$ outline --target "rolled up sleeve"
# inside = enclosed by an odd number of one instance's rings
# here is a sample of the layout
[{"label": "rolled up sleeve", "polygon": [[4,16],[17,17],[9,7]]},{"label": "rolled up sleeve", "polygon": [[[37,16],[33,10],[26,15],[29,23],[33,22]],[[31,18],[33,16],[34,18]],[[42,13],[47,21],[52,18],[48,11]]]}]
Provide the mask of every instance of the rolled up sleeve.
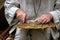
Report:
[{"label": "rolled up sleeve", "polygon": [[5,16],[9,24],[11,23],[15,15],[16,10],[19,9],[19,4],[20,6],[19,0],[6,0],[4,5],[5,9]]},{"label": "rolled up sleeve", "polygon": [[9,10],[8,11],[10,17],[14,17],[16,10],[20,8],[15,7],[11,7],[13,8],[9,8],[11,9]]},{"label": "rolled up sleeve", "polygon": [[54,22],[56,23],[60,21],[60,0],[57,0],[55,4],[56,4],[55,9],[55,10],[48,13],[52,14]]},{"label": "rolled up sleeve", "polygon": [[53,20],[55,23],[59,22],[59,17],[57,16],[59,16],[57,11],[51,11],[53,12],[48,12],[53,16]]}]

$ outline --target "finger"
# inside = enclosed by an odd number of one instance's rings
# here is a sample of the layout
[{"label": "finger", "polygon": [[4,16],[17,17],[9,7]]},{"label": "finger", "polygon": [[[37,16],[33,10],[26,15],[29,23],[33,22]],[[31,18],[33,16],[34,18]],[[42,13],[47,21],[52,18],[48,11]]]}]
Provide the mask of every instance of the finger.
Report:
[{"label": "finger", "polygon": [[22,22],[24,23],[25,22],[25,18],[22,18]]},{"label": "finger", "polygon": [[23,23],[22,18],[19,18],[18,20]]},{"label": "finger", "polygon": [[20,16],[17,16],[17,19],[20,20]]},{"label": "finger", "polygon": [[49,18],[46,22],[46,23],[50,22]]},{"label": "finger", "polygon": [[45,17],[43,14],[40,18],[40,19],[44,19]]},{"label": "finger", "polygon": [[26,18],[26,16],[23,16],[22,18],[23,24],[25,22]]},{"label": "finger", "polygon": [[20,16],[18,16],[17,18],[20,22],[24,22],[21,20],[24,19]]},{"label": "finger", "polygon": [[41,17],[38,21],[38,22],[42,23],[45,19],[45,17]]},{"label": "finger", "polygon": [[42,23],[43,19],[39,19],[38,22],[41,23]]},{"label": "finger", "polygon": [[41,22],[44,23],[48,20],[46,19],[45,19]]}]

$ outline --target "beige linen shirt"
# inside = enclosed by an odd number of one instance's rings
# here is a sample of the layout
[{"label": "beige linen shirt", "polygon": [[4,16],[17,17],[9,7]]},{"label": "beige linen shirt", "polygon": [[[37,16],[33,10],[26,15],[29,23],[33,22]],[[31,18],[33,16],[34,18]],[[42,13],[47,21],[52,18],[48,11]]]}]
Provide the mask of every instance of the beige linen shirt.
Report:
[{"label": "beige linen shirt", "polygon": [[[59,10],[60,10],[60,0],[6,0],[4,7],[5,6],[5,16],[6,16],[6,18],[9,24],[11,24],[12,20],[13,20],[13,18],[14,18],[16,10],[20,8],[21,9],[24,10],[27,15],[27,21],[29,19],[30,20],[34,18],[34,16],[36,16],[36,18],[40,17],[41,15],[45,13],[49,13],[52,14],[53,17],[53,20],[56,23],[60,22],[59,18],[60,19],[60,11]],[[32,35],[33,38],[31,39],[36,40],[37,37],[39,36],[40,37],[41,36],[41,38],[40,38],[41,40],[44,38],[44,40],[47,40],[46,37],[48,38],[50,33],[52,36],[55,39],[59,37],[59,32],[55,29],[54,28],[47,28],[48,29],[42,30],[42,32],[40,32],[40,36],[38,34],[39,31],[35,31],[33,30],[34,32],[31,33],[35,35]],[[42,36],[44,36],[43,38]],[[34,33],[34,32],[36,32]],[[35,34],[35,33],[37,33]],[[40,30],[41,31],[41,30]],[[37,35],[36,35],[37,34]],[[38,35],[38,36],[37,35]],[[34,39],[35,38],[35,39]],[[39,40],[39,39],[38,40]]]}]

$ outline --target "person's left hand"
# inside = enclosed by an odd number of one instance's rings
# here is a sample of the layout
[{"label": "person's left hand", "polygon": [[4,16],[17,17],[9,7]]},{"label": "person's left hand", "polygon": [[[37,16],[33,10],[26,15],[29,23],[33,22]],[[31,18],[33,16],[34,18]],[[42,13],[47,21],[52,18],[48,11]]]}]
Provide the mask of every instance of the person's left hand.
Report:
[{"label": "person's left hand", "polygon": [[41,15],[42,16],[38,19],[38,23],[47,23],[51,21],[53,17],[50,13],[45,14]]}]

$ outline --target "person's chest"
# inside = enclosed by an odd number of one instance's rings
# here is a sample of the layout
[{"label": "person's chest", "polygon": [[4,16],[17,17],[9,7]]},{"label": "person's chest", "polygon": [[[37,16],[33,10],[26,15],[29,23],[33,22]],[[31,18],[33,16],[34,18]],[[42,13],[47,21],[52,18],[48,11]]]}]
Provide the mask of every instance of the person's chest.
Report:
[{"label": "person's chest", "polygon": [[[29,17],[34,15],[38,15],[39,16],[43,14],[44,13],[46,13],[52,11],[54,7],[54,4],[56,0],[20,0],[20,8],[24,10],[28,15]],[[32,14],[32,15],[31,16],[31,14]]]},{"label": "person's chest", "polygon": [[35,8],[37,10],[39,8],[44,8],[53,6],[55,2],[55,0],[20,0],[20,7],[23,8]]}]

